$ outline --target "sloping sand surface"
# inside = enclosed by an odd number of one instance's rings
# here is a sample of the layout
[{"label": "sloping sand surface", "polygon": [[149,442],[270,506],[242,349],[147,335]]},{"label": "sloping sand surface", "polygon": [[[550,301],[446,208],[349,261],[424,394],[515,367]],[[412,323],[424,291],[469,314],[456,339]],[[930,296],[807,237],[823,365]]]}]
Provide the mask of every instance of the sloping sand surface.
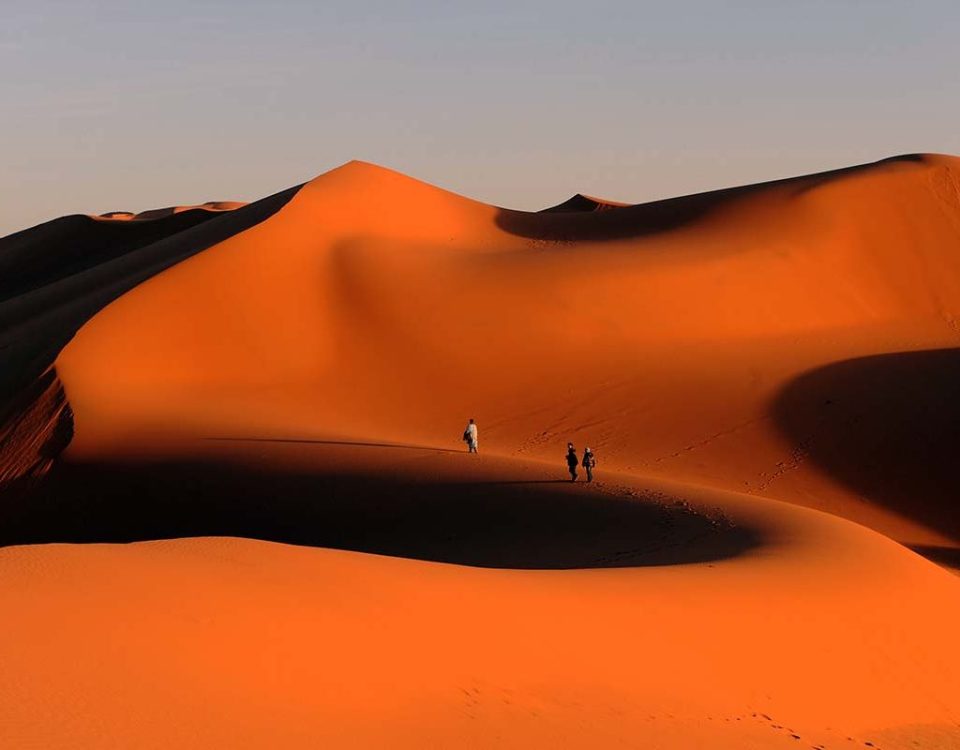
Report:
[{"label": "sloping sand surface", "polygon": [[[133,275],[106,262],[90,269],[90,307],[68,319],[76,334],[54,363],[70,409],[71,443],[42,480],[13,479],[2,508],[0,659],[0,745],[56,747],[315,747],[960,748],[960,579],[903,546],[949,562],[960,537],[952,454],[960,412],[955,380],[960,302],[960,159],[924,154],[845,170],[630,207],[580,196],[543,213],[523,213],[487,206],[369,164],[352,162],[266,204],[238,208],[147,247],[153,258]],[[567,440],[598,454],[597,483],[564,482]],[[49,381],[20,420],[39,424],[59,400]],[[468,416],[480,424],[480,456],[464,453],[459,438]],[[135,224],[147,228],[191,212]]]}]

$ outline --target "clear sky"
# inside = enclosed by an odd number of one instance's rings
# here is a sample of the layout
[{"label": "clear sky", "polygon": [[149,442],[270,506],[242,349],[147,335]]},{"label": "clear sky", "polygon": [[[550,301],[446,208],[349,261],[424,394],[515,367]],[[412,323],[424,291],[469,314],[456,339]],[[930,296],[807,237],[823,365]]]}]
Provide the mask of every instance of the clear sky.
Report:
[{"label": "clear sky", "polygon": [[0,184],[0,235],[67,213],[135,210],[215,199],[251,200],[296,184],[353,158],[373,161],[485,202],[534,210],[580,192],[634,202],[838,167],[917,150],[960,153],[960,2],[956,0],[612,0],[473,2],[326,0],[162,0],[1,0],[0,5]]}]

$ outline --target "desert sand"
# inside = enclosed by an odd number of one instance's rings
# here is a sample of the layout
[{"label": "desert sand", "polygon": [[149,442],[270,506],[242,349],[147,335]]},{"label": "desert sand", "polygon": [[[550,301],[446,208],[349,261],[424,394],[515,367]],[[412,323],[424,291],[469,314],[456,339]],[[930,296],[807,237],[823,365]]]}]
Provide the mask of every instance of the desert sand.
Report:
[{"label": "desert sand", "polygon": [[[264,201],[122,219],[67,217],[0,240],[8,290],[0,302],[4,362],[0,590],[0,745],[15,747],[315,747],[960,748],[960,585],[954,449],[960,417],[960,158],[915,154],[828,173],[631,206],[581,195],[537,214],[478,203],[380,167],[355,161]],[[593,448],[600,463],[594,484],[564,482],[566,441]],[[481,455],[468,455],[459,439],[468,416],[481,426]]]}]

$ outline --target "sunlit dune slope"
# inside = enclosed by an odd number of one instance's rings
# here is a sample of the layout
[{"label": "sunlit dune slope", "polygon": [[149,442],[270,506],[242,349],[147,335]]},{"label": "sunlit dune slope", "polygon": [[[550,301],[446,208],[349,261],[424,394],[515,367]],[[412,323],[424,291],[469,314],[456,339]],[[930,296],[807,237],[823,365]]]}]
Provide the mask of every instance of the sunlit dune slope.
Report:
[{"label": "sunlit dune slope", "polygon": [[[920,412],[949,415],[930,423],[924,445],[949,445],[960,409],[949,374],[932,379],[917,362],[960,342],[960,209],[957,159],[940,156],[909,156],[836,172],[604,211],[527,214],[480,204],[373,165],[354,162],[316,178],[271,218],[163,272],[117,300],[86,325],[57,361],[76,415],[77,434],[69,453],[77,458],[143,451],[174,436],[335,438],[454,446],[467,416],[479,420],[484,451],[558,461],[567,439],[594,447],[602,466],[782,499],[832,511],[917,545],[949,546],[960,532],[955,496],[960,484],[946,450],[907,450],[920,425],[909,404],[921,395]],[[862,412],[878,409],[899,389],[911,396],[882,430]],[[866,401],[856,362],[881,353],[896,363],[893,381],[883,360],[864,373],[875,395]],[[884,463],[864,468],[859,442],[884,441]],[[946,354],[941,363],[954,373],[956,359]],[[841,378],[828,369],[846,362]]]}]

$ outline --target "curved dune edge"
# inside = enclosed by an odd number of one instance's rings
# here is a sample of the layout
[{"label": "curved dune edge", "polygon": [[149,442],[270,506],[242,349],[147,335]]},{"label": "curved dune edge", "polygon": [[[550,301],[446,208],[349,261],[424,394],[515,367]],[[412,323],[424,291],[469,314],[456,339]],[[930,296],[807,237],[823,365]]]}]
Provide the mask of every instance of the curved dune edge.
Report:
[{"label": "curved dune edge", "polygon": [[266,219],[293,196],[297,187],[228,212],[190,210],[136,225],[97,222],[80,215],[63,217],[0,239],[0,404],[0,485],[45,473],[53,457],[70,441],[58,438],[62,432],[60,416],[66,413],[62,390],[51,398],[51,380],[56,377],[53,361],[77,330],[111,301],[162,270]]},{"label": "curved dune edge", "polygon": [[[527,214],[488,207],[369,164],[351,163],[310,182],[270,218],[159,273],[107,306],[81,330],[57,360],[78,430],[65,458],[76,467],[217,457],[240,468],[261,467],[292,478],[307,499],[324,476],[345,465],[397,488],[406,476],[447,491],[443,476],[473,486],[518,481],[543,481],[557,475],[556,455],[568,438],[597,448],[604,466],[599,491],[624,504],[679,497],[702,518],[719,517],[756,535],[756,543],[732,555],[687,564],[568,570],[501,570],[358,552],[211,537],[121,545],[35,545],[0,549],[8,608],[0,649],[11,668],[0,679],[9,741],[99,746],[105,724],[113,742],[188,747],[439,746],[592,747],[631,742],[641,747],[955,747],[960,741],[959,580],[876,532],[796,503],[847,515],[906,542],[948,545],[952,508],[933,501],[920,517],[901,506],[865,503],[857,491],[856,454],[826,459],[804,420],[774,420],[778,397],[822,398],[816,368],[879,353],[949,349],[956,345],[957,237],[956,159],[920,155],[817,176],[609,211]],[[328,443],[449,446],[463,415],[474,415],[483,428],[481,457]],[[260,496],[260,512],[275,514],[283,503]],[[848,440],[859,437],[857,419],[841,419]],[[856,414],[863,401],[841,401],[840,415]],[[545,484],[547,494],[588,491]],[[285,522],[296,529],[310,521],[291,514]]]},{"label": "curved dune edge", "polygon": [[463,451],[399,444],[376,444],[331,440],[216,438],[152,446],[151,455],[93,462],[61,461],[16,514],[0,514],[0,546],[60,542],[107,543],[204,536],[233,536],[496,569],[557,570],[688,565],[730,559],[755,550],[769,541],[750,523],[735,524],[719,509],[694,509],[683,498],[654,491],[643,493],[605,480],[588,486],[557,477],[556,466],[484,454],[483,462],[464,462]]}]

